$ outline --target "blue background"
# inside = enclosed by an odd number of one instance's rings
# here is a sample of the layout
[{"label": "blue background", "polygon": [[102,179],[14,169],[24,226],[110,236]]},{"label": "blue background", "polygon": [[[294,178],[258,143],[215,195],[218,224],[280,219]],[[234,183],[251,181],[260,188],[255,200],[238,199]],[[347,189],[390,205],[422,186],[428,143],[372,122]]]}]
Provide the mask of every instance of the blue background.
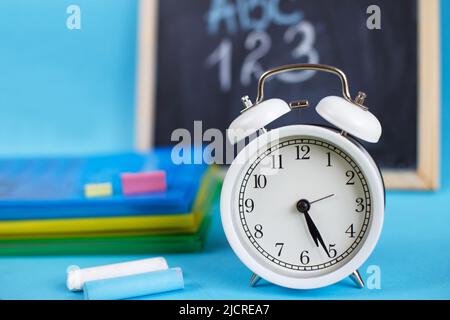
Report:
[{"label": "blue background", "polygon": [[[0,84],[0,151],[3,155],[33,152],[87,152],[131,148],[132,142],[135,47],[135,5],[126,0],[108,2],[108,12],[102,10],[106,1],[77,1],[85,12],[92,10],[102,20],[89,21],[88,14],[81,27],[96,29],[85,33],[71,33],[65,27],[65,12],[68,2],[58,1],[50,6],[61,8],[53,11],[47,4],[40,8],[45,15],[45,20],[34,14],[35,10],[18,10],[22,6],[38,6],[38,2],[3,0],[0,6],[1,71]],[[450,0],[441,0],[443,74],[442,119],[442,186],[439,192],[388,192],[385,225],[379,245],[361,270],[363,278],[367,278],[366,268],[370,265],[380,265],[382,290],[354,289],[349,279],[329,287],[315,290],[297,291],[282,288],[262,282],[257,288],[246,287],[251,273],[240,263],[226,243],[217,212],[205,250],[197,254],[166,255],[170,266],[180,266],[185,272],[186,290],[147,298],[236,299],[240,298],[283,299],[450,299],[450,148],[450,96],[448,90],[450,83]],[[0,258],[0,299],[82,299],[82,294],[72,293],[65,289],[65,270],[68,265],[77,264],[84,267],[142,258],[147,256],[116,256],[86,257],[74,257]],[[56,20],[62,25],[57,37],[35,38],[29,32],[36,30],[45,34]],[[36,56],[42,55],[43,64],[33,63]],[[31,136],[25,129],[31,126],[37,131]],[[39,126],[35,119],[47,121],[45,126]],[[60,61],[58,69],[52,67],[55,60]],[[64,78],[67,72],[74,75],[68,80]],[[89,123],[83,123],[86,116],[93,120]]]},{"label": "blue background", "polygon": [[[79,0],[73,1],[1,0],[0,8],[0,156],[21,155],[66,154],[116,151],[133,148],[134,135],[134,115],[137,0],[125,0]],[[69,30],[66,26],[67,8],[71,3],[81,7],[81,30]]]}]

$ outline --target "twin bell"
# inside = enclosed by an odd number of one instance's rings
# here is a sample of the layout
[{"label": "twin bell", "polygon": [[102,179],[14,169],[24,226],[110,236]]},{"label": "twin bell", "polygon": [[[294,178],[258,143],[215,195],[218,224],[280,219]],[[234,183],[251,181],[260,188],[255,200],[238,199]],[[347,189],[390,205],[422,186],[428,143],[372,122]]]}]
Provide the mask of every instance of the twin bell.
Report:
[{"label": "twin bell", "polygon": [[[360,92],[354,101],[337,96],[329,96],[322,99],[318,104],[316,108],[317,113],[324,119],[342,131],[367,142],[376,143],[379,141],[382,131],[381,125],[379,121],[369,110],[364,104],[366,96],[364,93]],[[248,96],[241,98],[244,105],[244,109],[240,115],[231,124],[228,131],[228,138],[231,143],[235,144],[241,141],[250,135],[258,131],[282,116],[294,109],[304,108],[308,106],[308,101],[301,101],[288,103],[281,99],[269,99],[253,105]]]}]

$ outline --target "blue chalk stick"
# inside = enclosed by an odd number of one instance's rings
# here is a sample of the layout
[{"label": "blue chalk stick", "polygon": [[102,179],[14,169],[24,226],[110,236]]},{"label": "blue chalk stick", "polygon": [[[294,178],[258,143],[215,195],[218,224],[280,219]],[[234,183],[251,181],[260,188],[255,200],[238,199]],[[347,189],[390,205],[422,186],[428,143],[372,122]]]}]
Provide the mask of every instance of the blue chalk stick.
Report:
[{"label": "blue chalk stick", "polygon": [[184,288],[184,282],[182,272],[180,268],[171,268],[171,269],[121,277],[86,282],[83,287],[84,293],[85,300],[117,300],[159,293],[176,290]]}]

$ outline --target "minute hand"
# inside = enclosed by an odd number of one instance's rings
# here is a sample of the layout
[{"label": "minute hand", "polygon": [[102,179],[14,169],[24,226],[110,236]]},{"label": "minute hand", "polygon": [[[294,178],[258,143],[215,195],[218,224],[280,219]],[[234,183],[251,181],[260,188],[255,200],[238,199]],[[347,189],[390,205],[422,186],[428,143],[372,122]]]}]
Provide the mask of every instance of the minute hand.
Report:
[{"label": "minute hand", "polygon": [[305,211],[304,214],[307,224],[310,233],[317,247],[319,247],[319,242],[322,247],[328,256],[330,256],[322,237],[311,217],[307,211]]}]

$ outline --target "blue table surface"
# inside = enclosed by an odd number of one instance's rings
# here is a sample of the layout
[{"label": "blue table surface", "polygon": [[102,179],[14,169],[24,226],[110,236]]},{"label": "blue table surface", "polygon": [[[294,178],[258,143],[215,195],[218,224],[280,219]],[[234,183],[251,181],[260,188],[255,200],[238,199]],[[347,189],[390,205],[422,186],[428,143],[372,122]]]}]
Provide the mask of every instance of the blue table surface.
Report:
[{"label": "blue table surface", "polygon": [[[205,249],[199,253],[165,255],[170,266],[179,266],[183,269],[185,277],[185,290],[145,297],[142,299],[450,299],[450,186],[446,185],[438,193],[389,192],[387,196],[387,208],[383,232],[379,243],[374,252],[360,270],[365,280],[369,275],[366,268],[370,265],[378,265],[381,270],[381,289],[356,289],[350,279],[346,279],[334,285],[324,288],[312,290],[294,290],[282,288],[263,281],[255,288],[247,287],[251,273],[236,257],[229,246],[220,223],[219,210],[215,212],[214,220]],[[83,299],[82,293],[71,293],[65,287],[66,267],[74,263],[82,267],[106,264],[149,257],[145,255],[134,255],[120,256],[111,256],[16,257],[0,259],[0,299]]]}]

